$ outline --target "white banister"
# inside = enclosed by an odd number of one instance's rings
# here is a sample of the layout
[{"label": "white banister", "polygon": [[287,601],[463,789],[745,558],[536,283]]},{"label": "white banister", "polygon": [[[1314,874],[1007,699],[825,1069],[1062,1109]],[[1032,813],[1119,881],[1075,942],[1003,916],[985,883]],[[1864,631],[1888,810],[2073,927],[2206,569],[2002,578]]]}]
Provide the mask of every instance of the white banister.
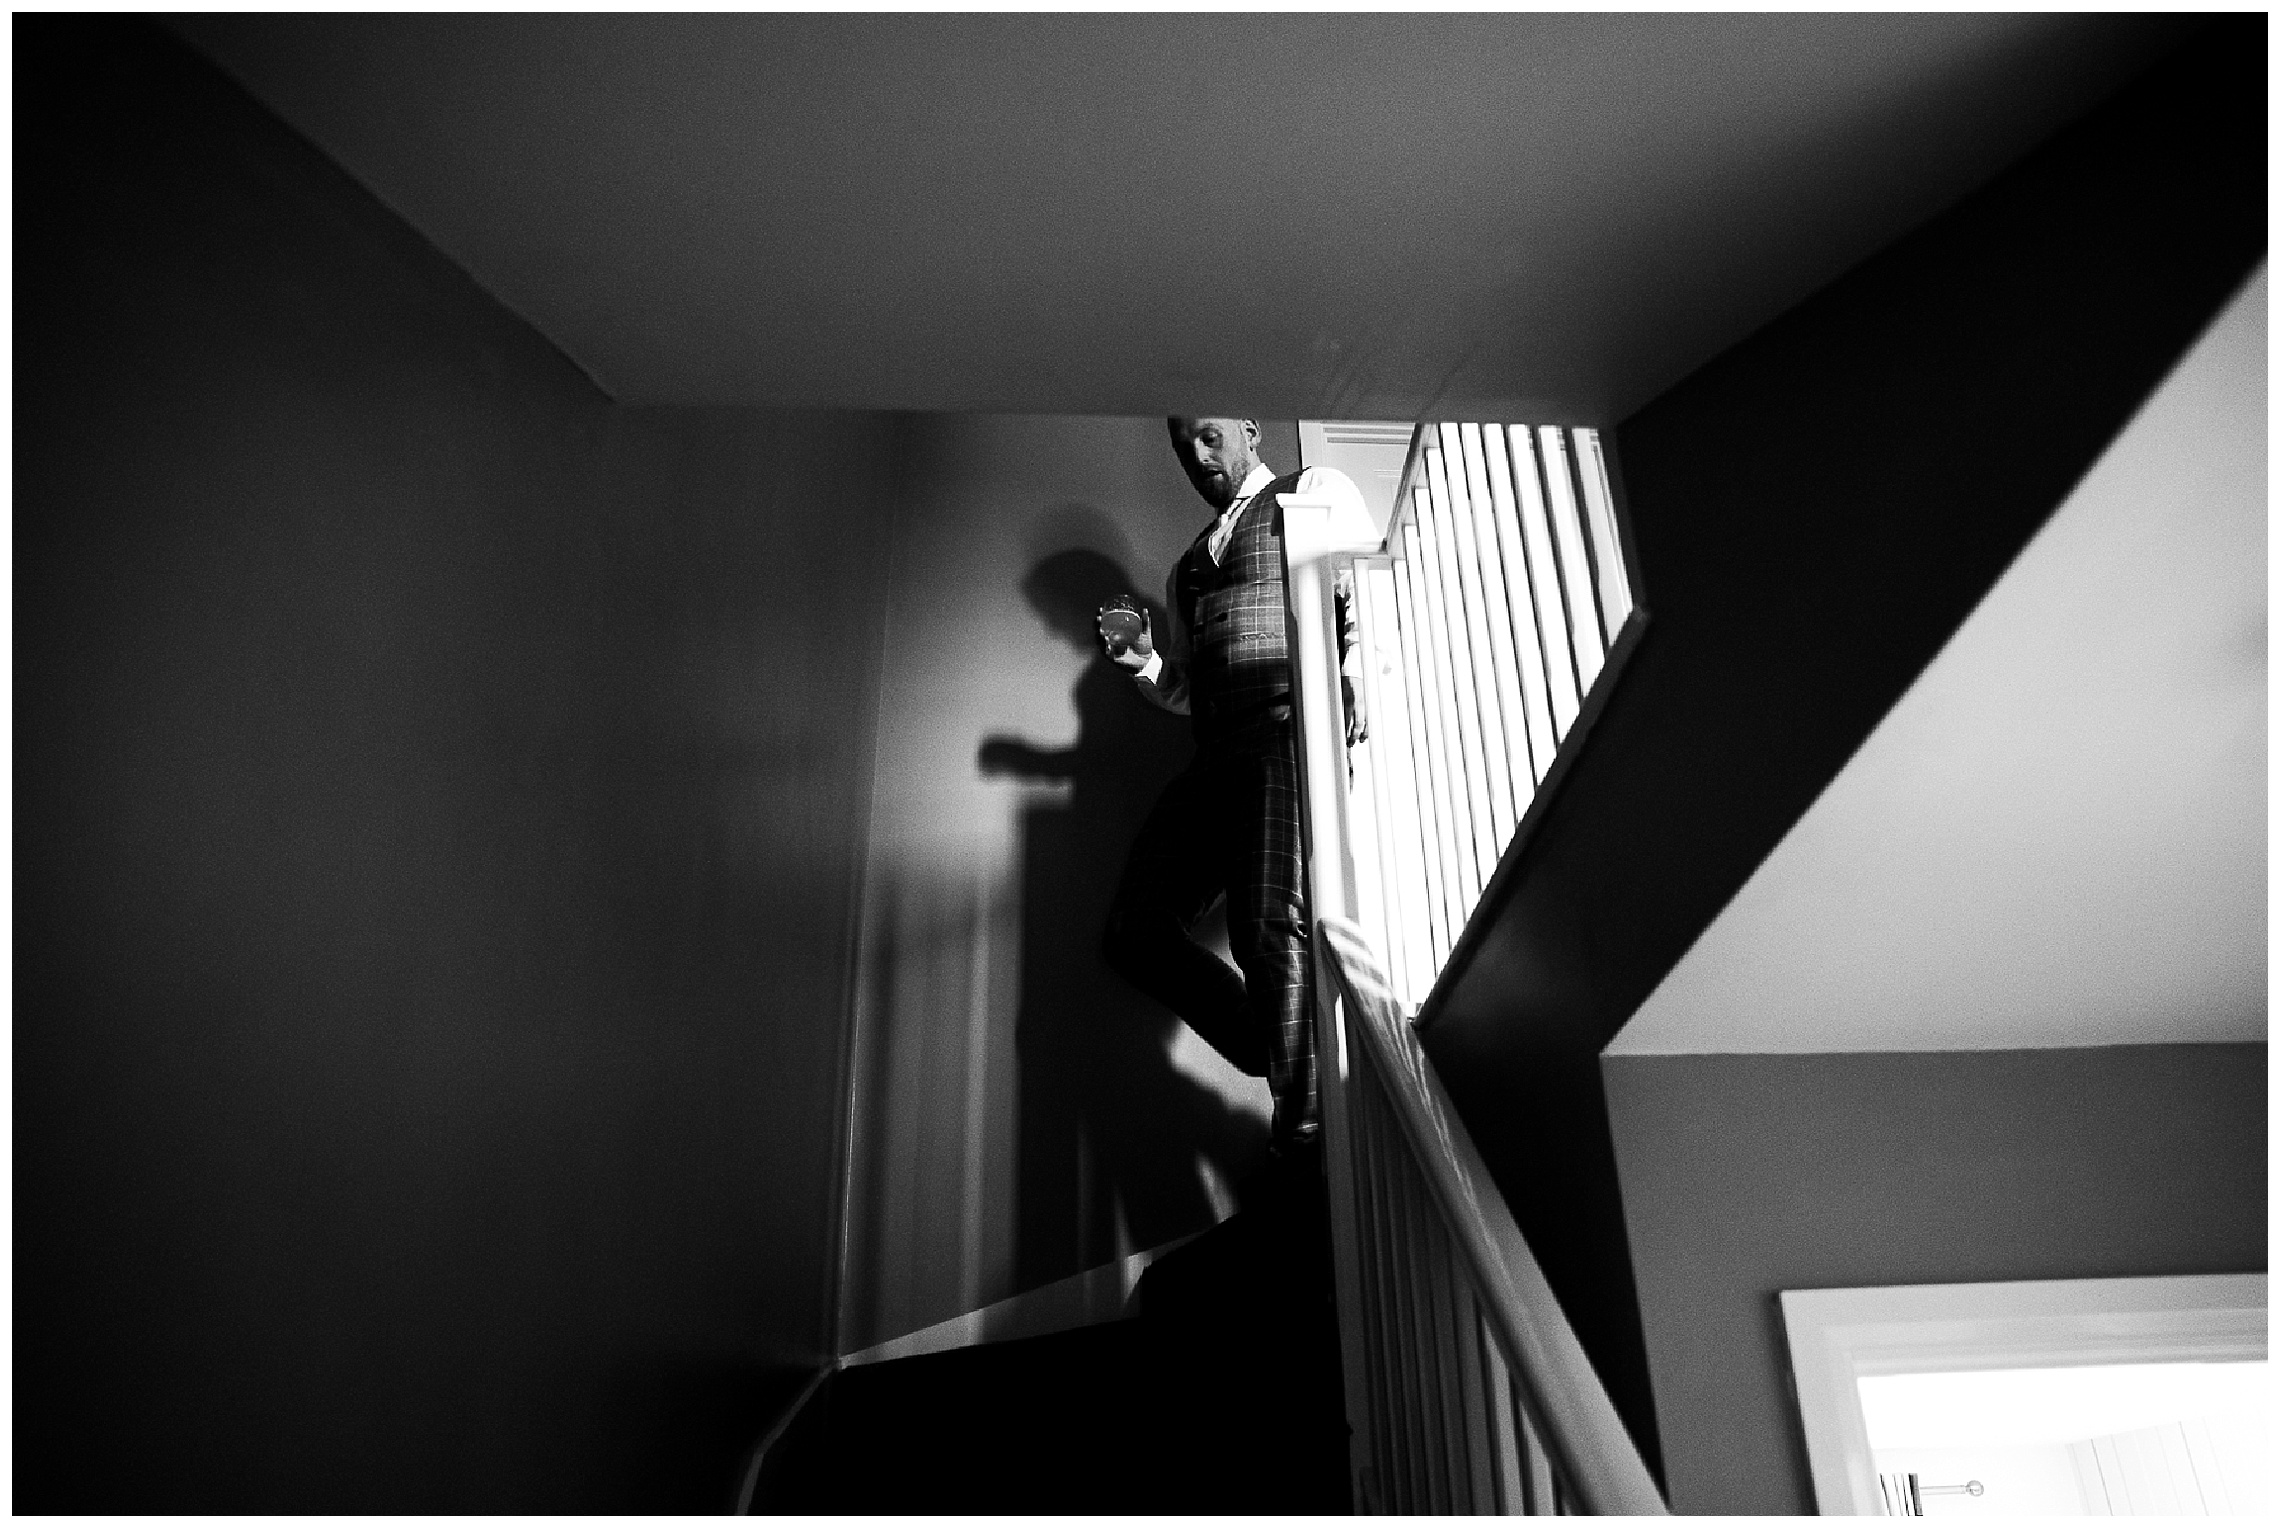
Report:
[{"label": "white banister", "polygon": [[[1404,1278],[1386,1279],[1378,1261],[1356,1271],[1357,1296],[1371,1306],[1416,1311],[1432,1373],[1417,1429],[1373,1429],[1370,1506],[1385,1512],[1530,1512],[1572,1510],[1595,1515],[1660,1515],[1668,1512],[1657,1488],[1367,947],[1353,925],[1326,918],[1317,924],[1317,948],[1335,986],[1347,1032],[1343,1108],[1353,1138],[1347,1155],[1366,1170],[1375,1188],[1355,1224],[1358,1237],[1393,1241],[1408,1258]],[[1377,1391],[1386,1372],[1403,1361],[1382,1342],[1391,1322],[1381,1318],[1356,1323],[1365,1344],[1356,1356]]]},{"label": "white banister", "polygon": [[[1331,557],[1375,548],[1379,534],[1356,504],[1295,494],[1277,495],[1282,518],[1292,686],[1308,890],[1313,909],[1348,917],[1355,901],[1347,805],[1348,797],[1337,624],[1333,602]],[[1344,1095],[1349,1059],[1345,1038],[1334,1011],[1324,1020],[1317,1000],[1316,1059],[1320,1125],[1334,1252],[1334,1280],[1343,1352],[1357,1349],[1363,1296],[1355,1257],[1353,1136]],[[1347,1416],[1356,1429],[1366,1429],[1374,1402],[1362,1377],[1348,1365],[1344,1380]],[[1316,993],[1328,982],[1318,947],[1314,952]]]},{"label": "white banister", "polygon": [[[1609,645],[1633,616],[1612,489],[1598,435],[1548,426],[1419,425],[1382,534],[1351,498],[1281,495],[1304,830],[1313,913],[1318,1072],[1356,1508],[1376,1512],[1663,1512],[1654,1484],[1408,1025],[1444,970],[1487,886],[1581,742],[1588,692],[1608,666]],[[1371,738],[1348,749],[1332,589],[1348,575]]]}]

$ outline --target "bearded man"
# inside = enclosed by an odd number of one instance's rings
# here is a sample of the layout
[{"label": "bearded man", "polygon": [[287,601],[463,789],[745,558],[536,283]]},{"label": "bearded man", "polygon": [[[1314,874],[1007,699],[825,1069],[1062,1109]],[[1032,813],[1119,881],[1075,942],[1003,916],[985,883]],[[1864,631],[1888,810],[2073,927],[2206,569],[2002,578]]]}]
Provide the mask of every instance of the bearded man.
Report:
[{"label": "bearded man", "polygon": [[[1349,478],[1326,468],[1279,476],[1258,458],[1258,423],[1250,418],[1174,418],[1166,422],[1181,467],[1215,516],[1175,566],[1166,586],[1172,629],[1159,635],[1147,617],[1101,612],[1102,649],[1150,703],[1191,717],[1197,749],[1192,763],[1160,796],[1131,848],[1103,944],[1111,967],[1172,1010],[1242,1072],[1267,1079],[1273,1098],[1272,1149],[1289,1162],[1309,1157],[1318,1129],[1311,1001],[1310,927],[1303,862],[1279,494],[1360,498]],[[1224,896],[1229,943],[1240,975],[1193,938],[1193,931]],[[1349,744],[1363,735],[1351,678],[1346,692]],[[1349,659],[1353,645],[1346,600],[1340,599],[1341,656]]]}]

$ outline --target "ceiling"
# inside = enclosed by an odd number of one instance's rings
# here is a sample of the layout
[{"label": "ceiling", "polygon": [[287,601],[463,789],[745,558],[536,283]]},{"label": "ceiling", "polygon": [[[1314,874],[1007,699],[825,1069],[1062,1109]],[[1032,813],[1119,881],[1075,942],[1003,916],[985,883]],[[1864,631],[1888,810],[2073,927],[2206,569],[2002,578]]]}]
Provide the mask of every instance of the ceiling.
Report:
[{"label": "ceiling", "polygon": [[2145,405],[1915,684],[1608,1048],[1613,1053],[1896,1051],[2263,1040],[2267,1027],[2267,276],[2261,270]]},{"label": "ceiling", "polygon": [[1212,409],[1283,418],[1487,417],[1611,422],[1986,177],[2143,66],[2179,25],[2161,18],[2039,15],[179,15],[169,21],[626,402],[1149,414]]}]

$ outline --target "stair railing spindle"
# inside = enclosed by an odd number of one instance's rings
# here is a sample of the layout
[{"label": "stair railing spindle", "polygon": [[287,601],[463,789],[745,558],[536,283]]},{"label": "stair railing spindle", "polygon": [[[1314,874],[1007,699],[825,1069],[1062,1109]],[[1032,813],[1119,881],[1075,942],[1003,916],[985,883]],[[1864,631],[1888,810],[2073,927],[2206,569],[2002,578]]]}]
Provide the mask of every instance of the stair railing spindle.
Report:
[{"label": "stair railing spindle", "polygon": [[1477,1328],[1490,1435],[1494,1441],[1495,1511],[1501,1515],[1520,1515],[1526,1511],[1521,1465],[1521,1447],[1518,1419],[1512,1401],[1509,1374],[1485,1317],[1481,1318]]},{"label": "stair railing spindle", "polygon": [[1467,688],[1465,698],[1477,716],[1485,767],[1484,778],[1490,806],[1490,834],[1482,858],[1485,881],[1516,825],[1513,766],[1503,717],[1496,646],[1489,617],[1483,562],[1477,534],[1476,519],[1462,454],[1461,433],[1454,424],[1439,426],[1442,447],[1437,458],[1443,471],[1435,486],[1445,508],[1454,555],[1467,656],[1462,676]]},{"label": "stair railing spindle", "polygon": [[1441,726],[1436,752],[1448,785],[1455,851],[1449,862],[1455,900],[1451,922],[1452,938],[1463,927],[1483,883],[1473,830],[1473,794],[1479,766],[1469,769],[1455,702],[1455,679],[1444,586],[1440,578],[1442,546],[1430,487],[1420,485],[1414,494],[1416,551],[1411,570],[1416,587],[1430,668],[1427,695]]},{"label": "stair railing spindle", "polygon": [[1430,986],[1443,958],[1434,943],[1433,926],[1440,916],[1433,863],[1437,851],[1429,801],[1420,766],[1419,716],[1413,674],[1399,617],[1398,572],[1389,562],[1373,573],[1373,597],[1392,638],[1386,682],[1390,687],[1386,713],[1393,730],[1388,738],[1389,776],[1396,805],[1395,862],[1405,916],[1404,934],[1407,941],[1407,981],[1402,992],[1409,1005],[1419,1005]]},{"label": "stair railing spindle", "polygon": [[1515,1381],[1514,1394],[1516,1414],[1522,1418],[1522,1436],[1527,1493],[1528,1515],[1558,1515],[1559,1504],[1556,1497],[1551,1460],[1544,1447],[1541,1431],[1517,1402],[1517,1385]]},{"label": "stair railing spindle", "polygon": [[1577,471],[1582,487],[1598,578],[1597,583],[1606,638],[1611,646],[1633,607],[1628,577],[1612,507],[1612,493],[1599,431],[1580,427],[1570,432],[1574,440]]},{"label": "stair railing spindle", "polygon": [[1468,1514],[1472,1511],[1465,1489],[1466,1473],[1463,1456],[1465,1429],[1461,1394],[1457,1381],[1450,1304],[1450,1286],[1455,1274],[1428,1200],[1420,1193],[1412,1202],[1423,1256],[1429,1271],[1424,1292],[1426,1324],[1431,1335],[1436,1400],[1441,1421],[1434,1464],[1450,1512]]},{"label": "stair railing spindle", "polygon": [[1530,751],[1532,787],[1540,784],[1555,755],[1558,735],[1553,725],[1548,660],[1536,611],[1535,585],[1519,521],[1506,439],[1503,429],[1492,425],[1481,431],[1481,454],[1501,557],[1504,596],[1519,665],[1525,729]]},{"label": "stair railing spindle", "polygon": [[1473,1457],[1470,1448],[1474,1421],[1465,1384],[1466,1352],[1462,1272],[1435,1216],[1426,1217],[1434,1245],[1436,1272],[1433,1294],[1442,1358],[1441,1366],[1445,1411],[1451,1422],[1445,1451],[1452,1501],[1459,1512],[1475,1516],[1480,1510],[1473,1492]]},{"label": "stair railing spindle", "polygon": [[1426,1292],[1430,1275],[1419,1240],[1420,1218],[1407,1155],[1396,1152],[1391,1158],[1401,1190],[1395,1206],[1405,1269],[1404,1301],[1415,1361],[1413,1368],[1420,1425],[1417,1440],[1417,1473],[1423,1487],[1423,1510],[1440,1514],[1450,1511],[1441,1464],[1442,1428],[1439,1381]]},{"label": "stair railing spindle", "polygon": [[1470,1472],[1468,1494],[1475,1514],[1497,1511],[1496,1457],[1500,1440],[1493,1435],[1482,1357],[1482,1322],[1470,1280],[1462,1274],[1461,1259],[1451,1258],[1456,1276],[1451,1284],[1456,1303],[1459,1370],[1467,1442],[1466,1455]]},{"label": "stair railing spindle", "polygon": [[1407,1413],[1402,1384],[1402,1341],[1395,1324],[1393,1253],[1389,1228],[1390,1190],[1386,1182],[1386,1130],[1392,1128],[1374,1072],[1360,1066],[1353,1070],[1358,1098],[1356,1172],[1362,1247],[1366,1250],[1365,1287],[1375,1360],[1371,1370],[1374,1392],[1385,1399],[1372,1413],[1371,1445],[1380,1489],[1388,1512],[1404,1512],[1409,1498],[1405,1437]]},{"label": "stair railing spindle", "polygon": [[[1348,1073],[1347,1101],[1354,1173],[1357,1275],[1362,1304],[1359,1313],[1362,1341],[1362,1363],[1370,1393],[1381,1396],[1387,1393],[1388,1350],[1382,1332],[1379,1256],[1375,1227],[1379,1216],[1374,1180],[1376,1159],[1380,1151],[1373,1076],[1365,1069],[1355,1068]],[[1371,1408],[1365,1443],[1370,1467],[1365,1483],[1371,1498],[1356,1502],[1356,1511],[1388,1510],[1388,1460],[1384,1431],[1391,1419],[1391,1408],[1380,1404]]]},{"label": "stair railing spindle", "polygon": [[1420,504],[1434,552],[1433,565],[1426,570],[1429,602],[1438,599],[1438,617],[1449,655],[1445,670],[1446,698],[1453,711],[1467,793],[1466,820],[1471,830],[1468,861],[1471,866],[1464,912],[1468,917],[1493,869],[1498,849],[1487,761],[1470,649],[1442,454],[1436,446],[1428,446],[1425,453],[1430,482]]},{"label": "stair railing spindle", "polygon": [[[1398,1279],[1392,1242],[1393,1211],[1388,1173],[1389,1131],[1397,1128],[1391,1119],[1380,1088],[1371,1077],[1372,1156],[1369,1173],[1374,1219],[1370,1237],[1376,1252],[1375,1315],[1383,1351],[1382,1384],[1386,1395],[1406,1397],[1406,1349],[1399,1339]],[[1390,1510],[1406,1513],[1412,1511],[1418,1494],[1408,1436],[1412,1408],[1404,1404],[1383,1407],[1386,1415],[1376,1432],[1381,1441],[1380,1459],[1387,1473]]]},{"label": "stair railing spindle", "polygon": [[1580,710],[1580,692],[1559,561],[1532,434],[1525,424],[1505,427],[1506,454],[1527,560],[1538,630],[1543,646],[1548,693],[1555,738],[1563,740]]},{"label": "stair railing spindle", "polygon": [[[1513,627],[1508,591],[1509,575],[1499,543],[1493,494],[1486,473],[1480,425],[1463,423],[1454,430],[1461,455],[1450,458],[1452,472],[1461,464],[1472,521],[1472,539],[1477,551],[1483,621],[1489,633],[1492,676],[1502,728],[1502,746],[1507,764],[1515,823],[1533,796],[1539,767],[1533,755],[1526,713],[1521,648]],[[1499,853],[1513,836],[1508,832],[1499,835]],[[1548,753],[1541,767],[1548,768]]]},{"label": "stair railing spindle", "polygon": [[[1381,750],[1365,740],[1346,749],[1347,780],[1340,783],[1346,787],[1356,920],[1368,931],[1377,948],[1395,956],[1398,909],[1393,902],[1397,893],[1382,832]],[[1345,589],[1356,642],[1359,673],[1354,677],[1355,697],[1365,716],[1375,714],[1370,702],[1375,668],[1373,644],[1364,616],[1360,567],[1348,561],[1337,572],[1338,587]]]},{"label": "stair railing spindle", "polygon": [[1390,563],[1383,556],[1357,559],[1354,586],[1364,657],[1362,683],[1371,736],[1364,747],[1372,762],[1372,783],[1387,935],[1386,951],[1397,991],[1406,995],[1425,984],[1433,967],[1423,893],[1415,790],[1408,776],[1411,760],[1406,703],[1402,695],[1398,629],[1395,617]]},{"label": "stair railing spindle", "polygon": [[1418,569],[1424,558],[1420,529],[1413,519],[1406,528],[1408,554],[1397,562],[1397,590],[1411,692],[1417,707],[1412,737],[1420,782],[1429,787],[1433,832],[1430,865],[1438,893],[1435,905],[1440,911],[1433,931],[1436,969],[1446,961],[1467,910],[1460,865],[1464,836],[1455,813],[1456,786],[1450,777],[1454,756],[1453,739],[1444,731],[1445,713],[1438,699],[1438,674]]},{"label": "stair railing spindle", "polygon": [[1590,566],[1577,508],[1563,430],[1545,425],[1536,431],[1544,486],[1557,541],[1560,569],[1570,619],[1569,628],[1575,651],[1579,694],[1588,692],[1603,666],[1605,656]]}]

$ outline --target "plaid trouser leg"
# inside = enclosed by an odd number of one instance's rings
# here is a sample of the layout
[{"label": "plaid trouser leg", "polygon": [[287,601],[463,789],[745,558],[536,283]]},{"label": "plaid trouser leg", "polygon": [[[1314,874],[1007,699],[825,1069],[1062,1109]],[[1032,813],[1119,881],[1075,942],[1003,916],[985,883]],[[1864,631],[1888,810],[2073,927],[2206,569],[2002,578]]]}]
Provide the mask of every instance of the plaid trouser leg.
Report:
[{"label": "plaid trouser leg", "polygon": [[[1311,1133],[1316,1119],[1309,932],[1304,884],[1295,757],[1286,726],[1240,749],[1208,748],[1166,789],[1132,846],[1105,944],[1111,966],[1170,1008],[1240,1069],[1267,1078],[1275,1101],[1274,1137],[1286,1142]],[[1226,898],[1230,949],[1242,974],[1240,979],[1188,936],[1223,893]]]},{"label": "plaid trouser leg", "polygon": [[1154,805],[1130,849],[1103,944],[1109,966],[1174,1013],[1240,1071],[1253,1076],[1269,1075],[1268,1047],[1254,1017],[1245,979],[1191,935],[1227,889],[1218,844],[1222,829],[1220,798],[1227,786],[1213,771],[1193,766],[1171,782]]},{"label": "plaid trouser leg", "polygon": [[1275,1101],[1273,1139],[1287,1143],[1315,1133],[1317,1118],[1316,1078],[1311,1001],[1312,972],[1296,760],[1289,729],[1279,729],[1279,746],[1237,752],[1218,766],[1225,773],[1223,847],[1230,948],[1245,976],[1252,1013],[1268,1045],[1268,1078]]}]

